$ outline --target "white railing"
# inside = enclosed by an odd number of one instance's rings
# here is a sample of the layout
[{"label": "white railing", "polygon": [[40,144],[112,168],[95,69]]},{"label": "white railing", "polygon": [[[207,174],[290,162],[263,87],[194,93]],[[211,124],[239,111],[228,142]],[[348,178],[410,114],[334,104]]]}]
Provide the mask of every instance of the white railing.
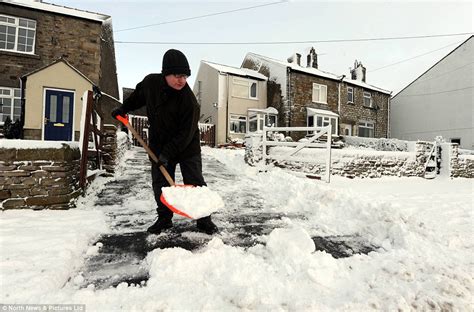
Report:
[{"label": "white railing", "polygon": [[[325,180],[328,184],[330,182],[331,168],[331,136],[332,130],[331,125],[324,127],[263,127],[263,134],[262,142],[263,152],[263,162],[266,166],[268,160],[272,159],[275,160],[315,163],[315,159],[294,156],[296,154],[304,148],[326,148],[325,175]],[[308,141],[298,142],[288,142],[272,141],[267,139],[269,132],[279,132],[281,131],[291,132],[294,131],[300,131],[312,132],[313,136],[308,139]],[[276,146],[295,147],[285,155],[267,155],[267,147],[271,147]],[[324,135],[326,135],[326,142],[315,142]]]}]

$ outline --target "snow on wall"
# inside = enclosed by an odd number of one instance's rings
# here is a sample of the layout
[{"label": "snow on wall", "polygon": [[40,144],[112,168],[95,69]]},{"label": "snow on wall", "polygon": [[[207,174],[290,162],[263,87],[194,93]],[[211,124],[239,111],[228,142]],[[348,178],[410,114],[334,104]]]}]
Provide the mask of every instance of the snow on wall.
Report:
[{"label": "snow on wall", "polygon": [[400,140],[396,139],[391,139],[379,138],[381,139],[373,138],[369,138],[350,136],[343,136],[343,140],[346,146],[356,147],[360,147],[373,149],[379,151],[414,151],[414,145],[407,141]]},{"label": "snow on wall", "polygon": [[44,148],[55,149],[61,149],[66,145],[72,148],[78,148],[78,142],[54,141],[27,140],[23,140],[17,139],[13,140],[7,139],[0,139],[0,148],[28,149],[40,149]]},{"label": "snow on wall", "polygon": [[448,143],[444,144],[450,148],[448,153],[450,154],[450,169],[451,167],[450,175],[451,177],[474,178],[474,155],[466,154],[459,154],[459,146],[456,144],[449,144]]},{"label": "snow on wall", "polygon": [[[62,148],[58,148],[53,144],[52,148],[48,147],[35,149],[31,148],[35,141],[22,140],[23,145],[30,147],[25,149],[17,148],[18,142],[11,142],[0,147],[0,206],[1,210],[26,208],[33,209],[66,209],[74,207],[74,201],[82,192],[78,185],[80,168],[80,157],[79,148],[64,144]],[[41,146],[37,141],[37,146]]]},{"label": "snow on wall", "polygon": [[[331,156],[331,175],[338,175],[350,178],[371,178],[389,176],[423,177],[425,173],[425,167],[434,143],[421,141],[415,142],[381,139],[371,139],[350,137],[350,143],[341,149],[332,149]],[[474,158],[470,155],[458,155],[457,146],[449,143],[443,143],[441,150],[446,151],[441,155],[442,161],[442,172],[451,177],[459,177],[474,178]],[[308,162],[296,161],[283,161],[273,162],[273,164],[292,170],[319,175],[325,173],[326,149],[310,149],[306,148],[297,153],[297,158],[308,160]],[[261,135],[256,134],[246,137],[245,162],[253,166],[262,165],[262,152]],[[267,149],[267,155],[283,156],[290,152],[293,147],[272,147]]]}]

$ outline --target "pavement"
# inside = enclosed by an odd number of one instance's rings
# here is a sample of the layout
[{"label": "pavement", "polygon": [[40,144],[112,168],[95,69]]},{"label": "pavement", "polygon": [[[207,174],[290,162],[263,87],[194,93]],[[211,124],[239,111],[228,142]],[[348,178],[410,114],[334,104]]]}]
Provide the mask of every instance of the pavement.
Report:
[{"label": "pavement", "polygon": [[[214,237],[197,231],[193,220],[177,217],[173,219],[175,227],[158,235],[147,234],[146,228],[156,220],[155,203],[151,186],[151,168],[148,157],[143,149],[135,147],[128,154],[121,172],[108,181],[98,194],[89,194],[94,197],[94,206],[106,214],[111,231],[100,236],[92,245],[101,244],[97,252],[87,257],[85,264],[76,274],[80,273],[85,279],[80,286],[85,287],[91,284],[100,289],[114,287],[123,282],[131,284],[145,284],[148,278],[148,271],[142,263],[148,252],[158,248],[182,248],[195,252]],[[229,187],[238,177],[226,169],[225,165],[207,155],[203,155],[203,170],[207,184],[215,190],[225,190],[219,192],[226,205],[226,209],[213,215],[214,222],[219,226],[220,231],[217,235],[225,244],[243,248],[247,248],[256,244],[264,244],[264,237],[276,228],[285,227],[284,218],[304,218],[304,215],[291,215],[279,213],[261,212],[262,200],[251,184],[245,190]],[[364,243],[359,237],[341,236],[313,237],[317,250],[324,250],[336,258],[348,257],[360,253],[367,253],[377,248]]]}]

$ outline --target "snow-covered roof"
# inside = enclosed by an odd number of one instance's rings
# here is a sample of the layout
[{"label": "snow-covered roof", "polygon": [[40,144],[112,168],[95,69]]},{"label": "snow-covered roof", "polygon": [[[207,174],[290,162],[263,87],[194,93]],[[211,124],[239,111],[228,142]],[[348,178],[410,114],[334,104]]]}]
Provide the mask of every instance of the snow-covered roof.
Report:
[{"label": "snow-covered roof", "polygon": [[201,61],[201,62],[206,64],[222,73],[227,73],[234,74],[239,76],[255,78],[261,80],[267,80],[268,78],[264,75],[256,71],[244,68],[240,68],[228,66],[211,62],[207,61]]},{"label": "snow-covered roof", "polygon": [[268,57],[260,55],[251,52],[247,54],[249,56],[258,58],[266,60],[266,61],[289,67],[293,70],[307,73],[318,76],[335,80],[339,80],[343,77],[338,76],[334,74],[323,71],[320,70],[312,67],[305,67],[301,66],[296,63],[291,63],[284,61],[278,60]]},{"label": "snow-covered roof", "polygon": [[247,110],[250,112],[262,113],[267,114],[278,114],[278,110],[276,108],[272,107],[267,107],[266,109],[250,108]]},{"label": "snow-covered roof", "polygon": [[249,52],[246,57],[261,59],[279,65],[291,68],[292,70],[302,72],[316,76],[330,79],[335,80],[342,81],[346,83],[359,86],[368,89],[380,92],[382,93],[391,94],[391,91],[376,87],[361,81],[355,80],[345,77],[343,79],[343,75],[337,75],[327,72],[311,67],[307,67],[301,66],[296,63],[290,63],[286,61],[277,60],[272,58]]},{"label": "snow-covered roof", "polygon": [[339,117],[339,115],[333,112],[328,110],[318,109],[307,107],[306,107],[308,115],[324,115],[328,116]]},{"label": "snow-covered roof", "polygon": [[106,20],[110,19],[110,16],[98,13],[81,10],[44,2],[40,1],[24,0],[2,0],[1,2],[14,5],[25,7],[38,10],[56,13],[66,15],[87,19],[102,22]]},{"label": "snow-covered roof", "polygon": [[390,94],[393,92],[377,87],[374,86],[358,80],[354,80],[346,77],[343,79],[343,82],[354,85],[362,87],[366,89],[368,89],[391,95]]}]

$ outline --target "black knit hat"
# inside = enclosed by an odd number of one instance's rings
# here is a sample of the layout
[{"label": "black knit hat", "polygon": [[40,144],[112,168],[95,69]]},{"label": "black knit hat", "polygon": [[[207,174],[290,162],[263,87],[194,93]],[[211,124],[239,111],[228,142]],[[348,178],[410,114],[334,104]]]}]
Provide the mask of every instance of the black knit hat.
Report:
[{"label": "black knit hat", "polygon": [[190,76],[191,72],[188,62],[185,55],[181,51],[173,49],[169,49],[163,56],[162,69],[162,75],[178,74]]}]

